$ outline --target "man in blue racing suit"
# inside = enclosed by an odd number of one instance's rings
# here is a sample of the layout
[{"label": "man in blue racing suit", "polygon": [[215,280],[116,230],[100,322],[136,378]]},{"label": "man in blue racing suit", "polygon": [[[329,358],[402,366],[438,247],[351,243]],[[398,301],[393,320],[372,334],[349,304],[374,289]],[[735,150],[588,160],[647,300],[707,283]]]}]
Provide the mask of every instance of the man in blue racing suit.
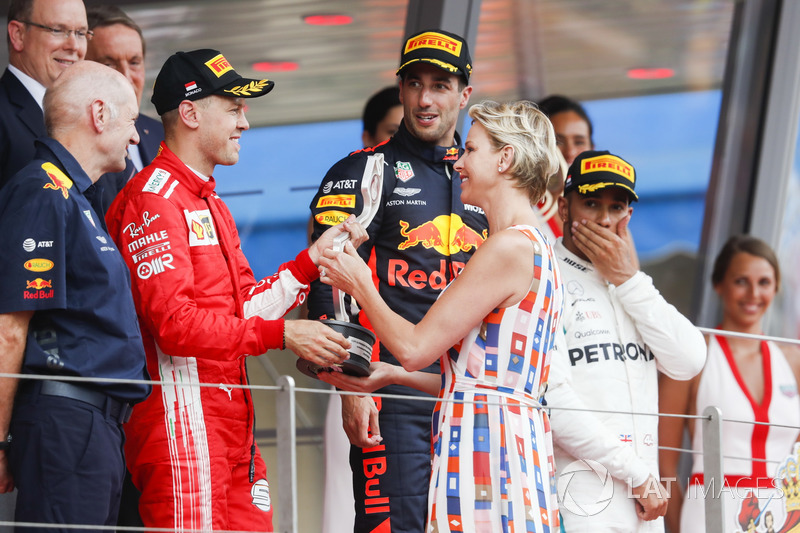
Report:
[{"label": "man in blue racing suit", "polygon": [[[448,283],[456,277],[468,259],[486,237],[487,222],[481,209],[460,202],[460,180],[451,167],[460,155],[460,139],[455,132],[459,111],[466,107],[473,88],[468,85],[471,65],[467,44],[460,36],[434,29],[411,36],[405,43],[398,75],[404,119],[397,133],[385,143],[350,154],[330,168],[311,204],[315,239],[329,226],[338,223],[352,213],[359,215],[365,207],[362,181],[382,172],[382,181],[375,214],[367,229],[370,239],[359,248],[359,253],[371,264],[382,297],[397,312],[412,322],[418,322]],[[352,444],[350,456],[356,504],[355,532],[424,532],[430,471],[432,401],[343,396],[344,428]],[[334,318],[330,287],[315,282],[309,297],[309,318]],[[402,386],[389,386],[377,392],[424,397],[422,393]],[[382,361],[399,364],[382,345],[372,355]],[[363,312],[352,319],[369,326]],[[425,371],[438,373],[438,363]]]}]

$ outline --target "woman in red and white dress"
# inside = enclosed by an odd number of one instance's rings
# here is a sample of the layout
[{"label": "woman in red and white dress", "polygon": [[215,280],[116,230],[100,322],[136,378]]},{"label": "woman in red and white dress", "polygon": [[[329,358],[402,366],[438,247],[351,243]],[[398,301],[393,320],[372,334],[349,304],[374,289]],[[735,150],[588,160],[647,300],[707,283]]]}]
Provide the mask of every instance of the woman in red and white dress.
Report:
[{"label": "woman in red and white dress", "polygon": [[[721,495],[725,498],[723,525],[725,531],[746,531],[757,524],[770,511],[777,525],[783,523],[786,514],[782,494],[771,484],[777,468],[789,454],[800,433],[800,405],[798,398],[798,384],[800,373],[800,352],[793,346],[755,339],[714,335],[709,338],[707,362],[702,372],[691,381],[681,382],[660,376],[660,412],[700,415],[708,405],[719,406],[724,420],[722,450],[725,481]],[[712,283],[721,300],[723,317],[718,329],[749,334],[762,334],[762,319],[779,288],[780,272],[776,255],[766,243],[753,237],[741,235],[731,237],[717,256],[712,274]],[[684,425],[688,424],[693,451],[691,475],[685,495],[681,495],[681,485],[676,482],[670,483],[671,495],[667,518],[671,533],[699,531],[704,528],[705,491],[703,484],[702,428],[691,419],[663,418],[660,422],[660,445],[681,448]],[[660,450],[660,469],[662,478],[678,479],[679,452]],[[742,502],[747,500],[749,508],[754,507],[753,495],[758,499],[758,512],[742,513]]]}]

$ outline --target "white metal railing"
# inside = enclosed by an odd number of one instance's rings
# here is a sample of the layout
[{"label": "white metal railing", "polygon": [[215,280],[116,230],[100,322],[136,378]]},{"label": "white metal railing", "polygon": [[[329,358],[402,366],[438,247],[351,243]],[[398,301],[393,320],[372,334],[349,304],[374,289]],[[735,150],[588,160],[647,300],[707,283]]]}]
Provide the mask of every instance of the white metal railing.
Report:
[{"label": "white metal railing", "polygon": [[[298,418],[297,394],[320,394],[359,395],[363,394],[325,389],[296,387],[294,377],[279,374],[276,385],[203,383],[188,385],[181,383],[151,380],[147,381],[105,378],[101,379],[63,376],[46,376],[0,373],[0,378],[14,378],[36,380],[56,379],[60,381],[78,382],[129,383],[146,383],[155,385],[213,387],[248,388],[255,390],[275,391],[277,398],[275,404],[277,419],[276,433],[278,500],[274,511],[275,531],[287,533],[298,533],[297,428],[296,422]],[[703,442],[702,452],[689,449],[665,447],[658,448],[692,454],[702,453],[704,466],[705,524],[707,533],[721,533],[724,529],[724,503],[720,493],[724,488],[723,459],[741,459],[756,461],[760,459],[722,456],[722,425],[723,421],[756,424],[766,424],[725,418],[718,407],[708,406],[701,415],[682,415],[659,413],[635,413],[623,411],[584,409],[589,412],[632,414],[665,417],[678,417],[697,420],[702,424]],[[703,333],[739,337],[761,339],[800,345],[799,340],[741,334],[705,328],[699,328]],[[145,531],[144,528],[116,526],[96,526],[81,524],[61,524],[58,528],[69,529],[132,531]],[[438,398],[399,395],[395,394],[372,394],[376,397],[406,399],[429,402],[438,402]],[[32,523],[18,523],[0,520],[0,528],[5,526],[28,527],[52,527],[52,524]],[[172,529],[146,528],[146,531],[157,531],[172,532]],[[547,409],[570,409],[548,404]],[[776,424],[767,424],[779,427],[795,427]],[[492,404],[491,399],[479,403]],[[182,529],[188,533],[196,530]]]}]

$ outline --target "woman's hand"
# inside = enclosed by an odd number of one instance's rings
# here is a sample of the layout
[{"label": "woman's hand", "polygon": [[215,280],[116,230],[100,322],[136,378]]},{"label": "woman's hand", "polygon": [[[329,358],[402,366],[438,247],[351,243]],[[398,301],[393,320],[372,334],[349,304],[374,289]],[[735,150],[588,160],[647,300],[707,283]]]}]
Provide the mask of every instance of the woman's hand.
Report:
[{"label": "woman's hand", "polygon": [[404,372],[402,368],[383,362],[372,362],[370,366],[371,374],[367,377],[359,377],[353,376],[336,371],[321,371],[316,375],[320,380],[330,384],[340,389],[354,392],[369,393],[389,385],[394,384],[398,372]]},{"label": "woman's hand", "polygon": [[343,252],[327,249],[319,260],[320,274],[320,280],[324,283],[334,286],[358,299],[359,289],[372,286],[372,273],[368,266],[357,253],[354,246],[350,242],[346,242]]},{"label": "woman's hand", "polygon": [[309,254],[314,264],[319,266],[319,258],[328,250],[332,249],[337,238],[344,233],[349,233],[349,240],[355,249],[368,239],[368,235],[365,228],[359,223],[354,215],[350,215],[344,222],[328,229],[308,248]]}]

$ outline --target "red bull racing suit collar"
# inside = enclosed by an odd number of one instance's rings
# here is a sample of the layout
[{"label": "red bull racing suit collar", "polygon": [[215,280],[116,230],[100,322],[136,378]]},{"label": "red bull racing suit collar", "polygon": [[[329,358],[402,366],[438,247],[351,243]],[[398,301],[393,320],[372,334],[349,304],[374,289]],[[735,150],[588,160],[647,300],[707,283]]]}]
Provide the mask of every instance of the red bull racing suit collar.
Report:
[{"label": "red bull racing suit collar", "polygon": [[462,155],[461,140],[459,134],[454,132],[454,145],[445,147],[424,142],[415,137],[406,129],[405,125],[402,121],[395,136],[397,142],[402,145],[420,158],[435,163],[439,163],[443,162],[452,165]]}]

